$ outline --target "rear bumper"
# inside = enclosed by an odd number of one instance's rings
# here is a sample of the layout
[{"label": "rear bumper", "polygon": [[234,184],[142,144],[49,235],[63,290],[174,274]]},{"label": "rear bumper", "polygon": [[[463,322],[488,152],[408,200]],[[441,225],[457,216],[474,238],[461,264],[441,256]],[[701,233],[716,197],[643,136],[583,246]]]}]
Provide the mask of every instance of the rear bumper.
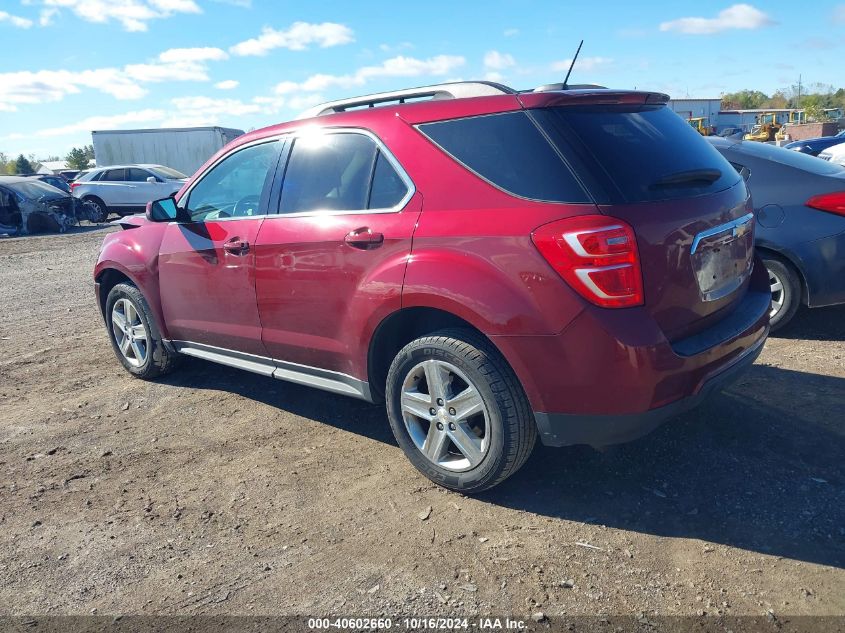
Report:
[{"label": "rear bumper", "polygon": [[712,394],[729,386],[758,358],[764,346],[765,337],[761,337],[755,346],[748,350],[732,364],[705,382],[697,393],[664,406],[641,413],[613,415],[590,415],[554,414],[535,412],[534,414],[541,440],[544,445],[556,447],[580,444],[585,444],[598,447],[629,442],[647,434],[666,421],[698,406]]},{"label": "rear bumper", "polygon": [[669,418],[696,406],[710,394],[729,384],[756,359],[762,349],[768,333],[771,296],[765,267],[757,260],[746,295],[728,315],[703,331],[682,340],[670,342],[647,312],[640,309],[620,310],[584,309],[561,334],[550,336],[495,336],[491,338],[516,372],[532,406],[542,441],[551,446],[582,444],[601,446],[628,441],[645,434]]}]

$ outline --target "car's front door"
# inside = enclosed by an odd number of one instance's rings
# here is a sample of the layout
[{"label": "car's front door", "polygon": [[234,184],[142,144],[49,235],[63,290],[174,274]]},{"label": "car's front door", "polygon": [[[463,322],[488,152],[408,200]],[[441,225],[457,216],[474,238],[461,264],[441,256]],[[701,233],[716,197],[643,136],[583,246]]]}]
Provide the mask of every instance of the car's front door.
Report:
[{"label": "car's front door", "polygon": [[265,346],[271,357],[296,364],[325,369],[360,378],[361,339],[375,312],[388,306],[399,309],[404,271],[422,201],[405,172],[380,142],[367,132],[337,131],[292,139],[285,166],[278,168],[284,175],[278,215],[269,215],[259,231],[256,254],[256,287]]},{"label": "car's front door", "polygon": [[255,292],[254,273],[255,242],[268,205],[270,190],[282,143],[277,140],[268,140],[236,149],[207,170],[177,202],[190,214],[191,222],[172,223],[168,226],[160,247],[159,262],[159,279],[162,308],[170,336],[173,340],[184,341],[256,355],[265,356]]}]

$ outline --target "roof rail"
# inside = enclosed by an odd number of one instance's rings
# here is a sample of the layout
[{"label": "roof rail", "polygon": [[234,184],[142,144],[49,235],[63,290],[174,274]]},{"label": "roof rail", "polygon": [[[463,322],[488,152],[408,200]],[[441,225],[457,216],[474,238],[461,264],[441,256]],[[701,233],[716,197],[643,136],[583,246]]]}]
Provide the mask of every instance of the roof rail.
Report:
[{"label": "roof rail", "polygon": [[309,118],[364,107],[373,107],[390,104],[400,104],[421,99],[437,100],[499,95],[506,94],[516,94],[515,90],[499,83],[484,81],[466,81],[462,82],[452,82],[373,94],[328,102],[312,107],[298,115],[297,119]]}]

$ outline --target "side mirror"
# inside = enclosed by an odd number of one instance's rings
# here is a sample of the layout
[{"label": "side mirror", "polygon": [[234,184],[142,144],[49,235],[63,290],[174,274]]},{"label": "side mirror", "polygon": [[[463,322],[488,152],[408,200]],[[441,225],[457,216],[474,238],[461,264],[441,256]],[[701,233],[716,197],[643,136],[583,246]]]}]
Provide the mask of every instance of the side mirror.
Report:
[{"label": "side mirror", "polygon": [[162,199],[148,202],[146,206],[146,215],[147,219],[153,222],[190,222],[191,218],[185,210],[178,207],[172,197]]},{"label": "side mirror", "polygon": [[156,178],[154,176],[150,176],[146,178],[146,182],[149,183],[154,183],[158,182]]}]

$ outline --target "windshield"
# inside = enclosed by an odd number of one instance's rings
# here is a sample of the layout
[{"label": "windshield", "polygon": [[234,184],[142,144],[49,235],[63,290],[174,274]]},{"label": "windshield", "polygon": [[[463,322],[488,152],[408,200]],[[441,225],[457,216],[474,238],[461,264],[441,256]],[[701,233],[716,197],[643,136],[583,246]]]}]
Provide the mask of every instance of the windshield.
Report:
[{"label": "windshield", "polygon": [[174,169],[164,166],[156,166],[149,168],[153,171],[167,179],[174,179],[183,180],[189,178],[186,175]]},{"label": "windshield", "polygon": [[37,180],[9,183],[6,186],[25,198],[32,200],[37,200],[42,197],[55,198],[60,198],[67,197],[66,193],[56,188]]}]

